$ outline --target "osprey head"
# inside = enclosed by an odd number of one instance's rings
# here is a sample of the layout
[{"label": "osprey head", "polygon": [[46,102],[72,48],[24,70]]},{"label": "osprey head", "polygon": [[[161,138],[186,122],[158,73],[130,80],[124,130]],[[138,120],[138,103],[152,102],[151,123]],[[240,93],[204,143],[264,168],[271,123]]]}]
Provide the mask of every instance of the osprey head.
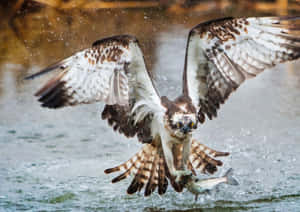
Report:
[{"label": "osprey head", "polygon": [[163,99],[164,101],[164,105],[166,105],[167,109],[165,117],[165,122],[166,126],[172,133],[174,135],[177,137],[184,137],[191,133],[193,130],[197,128],[198,120],[196,114],[196,110],[194,106],[188,101],[188,99],[180,97],[173,102],[169,100],[165,99]]},{"label": "osprey head", "polygon": [[183,111],[179,111],[177,112],[176,112],[170,117],[169,122],[169,127],[174,134],[175,135],[179,137],[183,137],[183,136],[188,134],[192,132],[193,130],[197,128],[197,122],[196,115],[193,113],[184,113]]}]

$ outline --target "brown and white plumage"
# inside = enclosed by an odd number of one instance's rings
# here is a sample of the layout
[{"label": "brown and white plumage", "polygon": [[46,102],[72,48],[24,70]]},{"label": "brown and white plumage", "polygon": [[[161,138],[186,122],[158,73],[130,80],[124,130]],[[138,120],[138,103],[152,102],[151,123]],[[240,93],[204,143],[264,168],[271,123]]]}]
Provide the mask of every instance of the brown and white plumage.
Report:
[{"label": "brown and white plumage", "polygon": [[122,35],[104,39],[94,42],[91,48],[86,49],[79,52],[70,57],[51,66],[34,75],[27,77],[27,79],[31,79],[53,70],[59,69],[59,73],[55,77],[51,79],[39,90],[35,94],[39,99],[43,107],[54,108],[99,102],[103,102],[107,104],[102,114],[102,119],[107,119],[109,123],[115,129],[129,137],[133,137],[137,134],[141,141],[145,142],[151,138],[150,126],[152,121],[151,116],[164,112],[165,108],[160,105],[160,98],[157,94],[145,65],[143,55],[135,37],[127,35]]},{"label": "brown and white plumage", "polygon": [[[27,78],[33,78],[54,69],[61,69],[60,73],[36,93],[36,96],[40,97],[39,101],[41,101],[45,107],[56,108],[71,105],[75,105],[83,103],[92,103],[97,101],[101,101],[113,106],[114,104],[123,105],[128,104],[130,96],[134,92],[134,99],[139,95],[140,100],[144,98],[140,93],[144,92],[156,103],[160,101],[152,84],[151,78],[149,76],[144,63],[143,56],[137,41],[133,36],[124,35],[122,36],[117,36],[97,41],[93,43],[92,47],[79,52],[68,58],[55,64],[36,74]],[[60,96],[64,97],[59,102],[54,100]]]},{"label": "brown and white plumage", "polygon": [[[139,191],[145,186],[145,196],[150,195],[158,186],[158,193],[161,195],[165,193],[168,185],[168,178],[176,191],[180,192],[183,188],[180,184],[176,183],[174,177],[171,176],[164,158],[162,147],[159,143],[153,142],[153,143],[144,145],[142,149],[126,162],[118,166],[104,170],[107,174],[121,171],[122,173],[113,179],[111,183],[115,183],[125,179],[130,176],[135,176],[127,191],[128,194],[132,194]],[[193,139],[191,153],[189,157],[189,167],[195,176],[196,174],[196,170],[202,173],[213,173],[217,170],[217,166],[222,166],[222,162],[211,157],[215,157],[226,156],[230,154],[226,152],[219,152],[209,148]],[[182,154],[176,154],[176,162],[180,164],[180,159],[182,158]],[[178,152],[182,152],[182,145],[178,150]]]},{"label": "brown and white plumage", "polygon": [[81,51],[27,78],[30,79],[53,70],[59,70],[58,74],[47,82],[36,94],[43,107],[54,108],[97,102],[102,102],[106,104],[102,114],[102,119],[106,119],[113,129],[128,137],[136,136],[144,144],[143,149],[126,162],[116,167],[105,170],[105,174],[119,171],[123,172],[113,179],[113,184],[132,175],[133,179],[126,192],[130,194],[140,191],[145,188],[145,196],[149,195],[157,188],[159,194],[165,194],[169,182],[177,192],[181,192],[185,185],[180,177],[200,173],[213,174],[222,163],[214,157],[229,155],[225,152],[218,152],[207,147],[192,138],[192,131],[196,129],[198,122],[203,123],[206,115],[209,119],[217,116],[217,111],[233,91],[237,89],[244,81],[279,63],[300,58],[300,27],[296,24],[299,17],[267,17],[265,18],[225,18],[202,23],[193,28],[189,34],[187,45],[183,78],[183,93],[173,101],[165,97],[160,97],[155,88],[146,67],[141,49],[136,38],[128,35],[117,36],[103,39],[95,42],[92,47]]},{"label": "brown and white plumage", "polygon": [[188,41],[185,62],[183,93],[191,97],[193,104],[198,108],[199,122],[204,122],[206,116],[210,119],[217,116],[217,111],[231,93],[235,90],[247,79],[254,77],[267,68],[271,68],[277,64],[287,61],[296,59],[300,57],[300,28],[299,21],[300,17],[265,17],[261,18],[226,18],[203,23],[196,26],[190,31]]}]

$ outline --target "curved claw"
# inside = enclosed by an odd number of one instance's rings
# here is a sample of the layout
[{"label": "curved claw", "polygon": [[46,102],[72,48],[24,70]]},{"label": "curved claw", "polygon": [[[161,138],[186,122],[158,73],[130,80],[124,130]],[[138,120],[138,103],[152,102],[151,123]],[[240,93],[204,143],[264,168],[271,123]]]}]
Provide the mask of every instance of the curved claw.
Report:
[{"label": "curved claw", "polygon": [[192,176],[193,176],[193,174],[191,170],[176,170],[174,174],[175,178],[175,182],[182,184],[186,184],[184,182],[187,176],[188,178]]}]

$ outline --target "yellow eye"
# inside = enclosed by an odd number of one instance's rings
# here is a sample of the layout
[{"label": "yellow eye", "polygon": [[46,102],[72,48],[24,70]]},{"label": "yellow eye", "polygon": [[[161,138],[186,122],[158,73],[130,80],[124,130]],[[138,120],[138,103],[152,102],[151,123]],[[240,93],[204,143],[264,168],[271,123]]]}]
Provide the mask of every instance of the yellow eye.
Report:
[{"label": "yellow eye", "polygon": [[177,128],[181,128],[183,126],[182,122],[178,122],[177,124]]},{"label": "yellow eye", "polygon": [[195,129],[197,128],[196,123],[192,121],[189,123],[189,127]]},{"label": "yellow eye", "polygon": [[194,127],[194,122],[191,122],[190,125],[190,127]]}]

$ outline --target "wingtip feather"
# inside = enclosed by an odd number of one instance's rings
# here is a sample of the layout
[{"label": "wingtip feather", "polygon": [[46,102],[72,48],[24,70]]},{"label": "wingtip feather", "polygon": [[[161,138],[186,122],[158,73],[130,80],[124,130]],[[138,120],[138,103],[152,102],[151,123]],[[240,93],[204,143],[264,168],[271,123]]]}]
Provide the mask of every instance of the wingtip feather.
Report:
[{"label": "wingtip feather", "polygon": [[109,168],[104,170],[105,175],[106,174],[108,174],[121,170],[117,167],[113,167],[115,168]]},{"label": "wingtip feather", "polygon": [[60,68],[64,69],[66,67],[61,66],[65,63],[65,60],[55,63],[36,73],[25,77],[24,80],[30,80],[35,79],[35,78],[45,74],[52,71],[57,69]]},{"label": "wingtip feather", "polygon": [[64,73],[60,73],[59,75],[51,79],[40,89],[35,93],[35,96],[39,97],[38,101],[42,103],[40,106],[54,109],[62,107],[68,105],[70,105],[68,101],[68,97],[66,93],[65,87],[65,82],[61,80],[64,75]]},{"label": "wingtip feather", "polygon": [[122,180],[127,178],[128,175],[126,171],[125,173],[122,174],[114,178],[113,178],[111,182],[114,183],[116,183]]}]

